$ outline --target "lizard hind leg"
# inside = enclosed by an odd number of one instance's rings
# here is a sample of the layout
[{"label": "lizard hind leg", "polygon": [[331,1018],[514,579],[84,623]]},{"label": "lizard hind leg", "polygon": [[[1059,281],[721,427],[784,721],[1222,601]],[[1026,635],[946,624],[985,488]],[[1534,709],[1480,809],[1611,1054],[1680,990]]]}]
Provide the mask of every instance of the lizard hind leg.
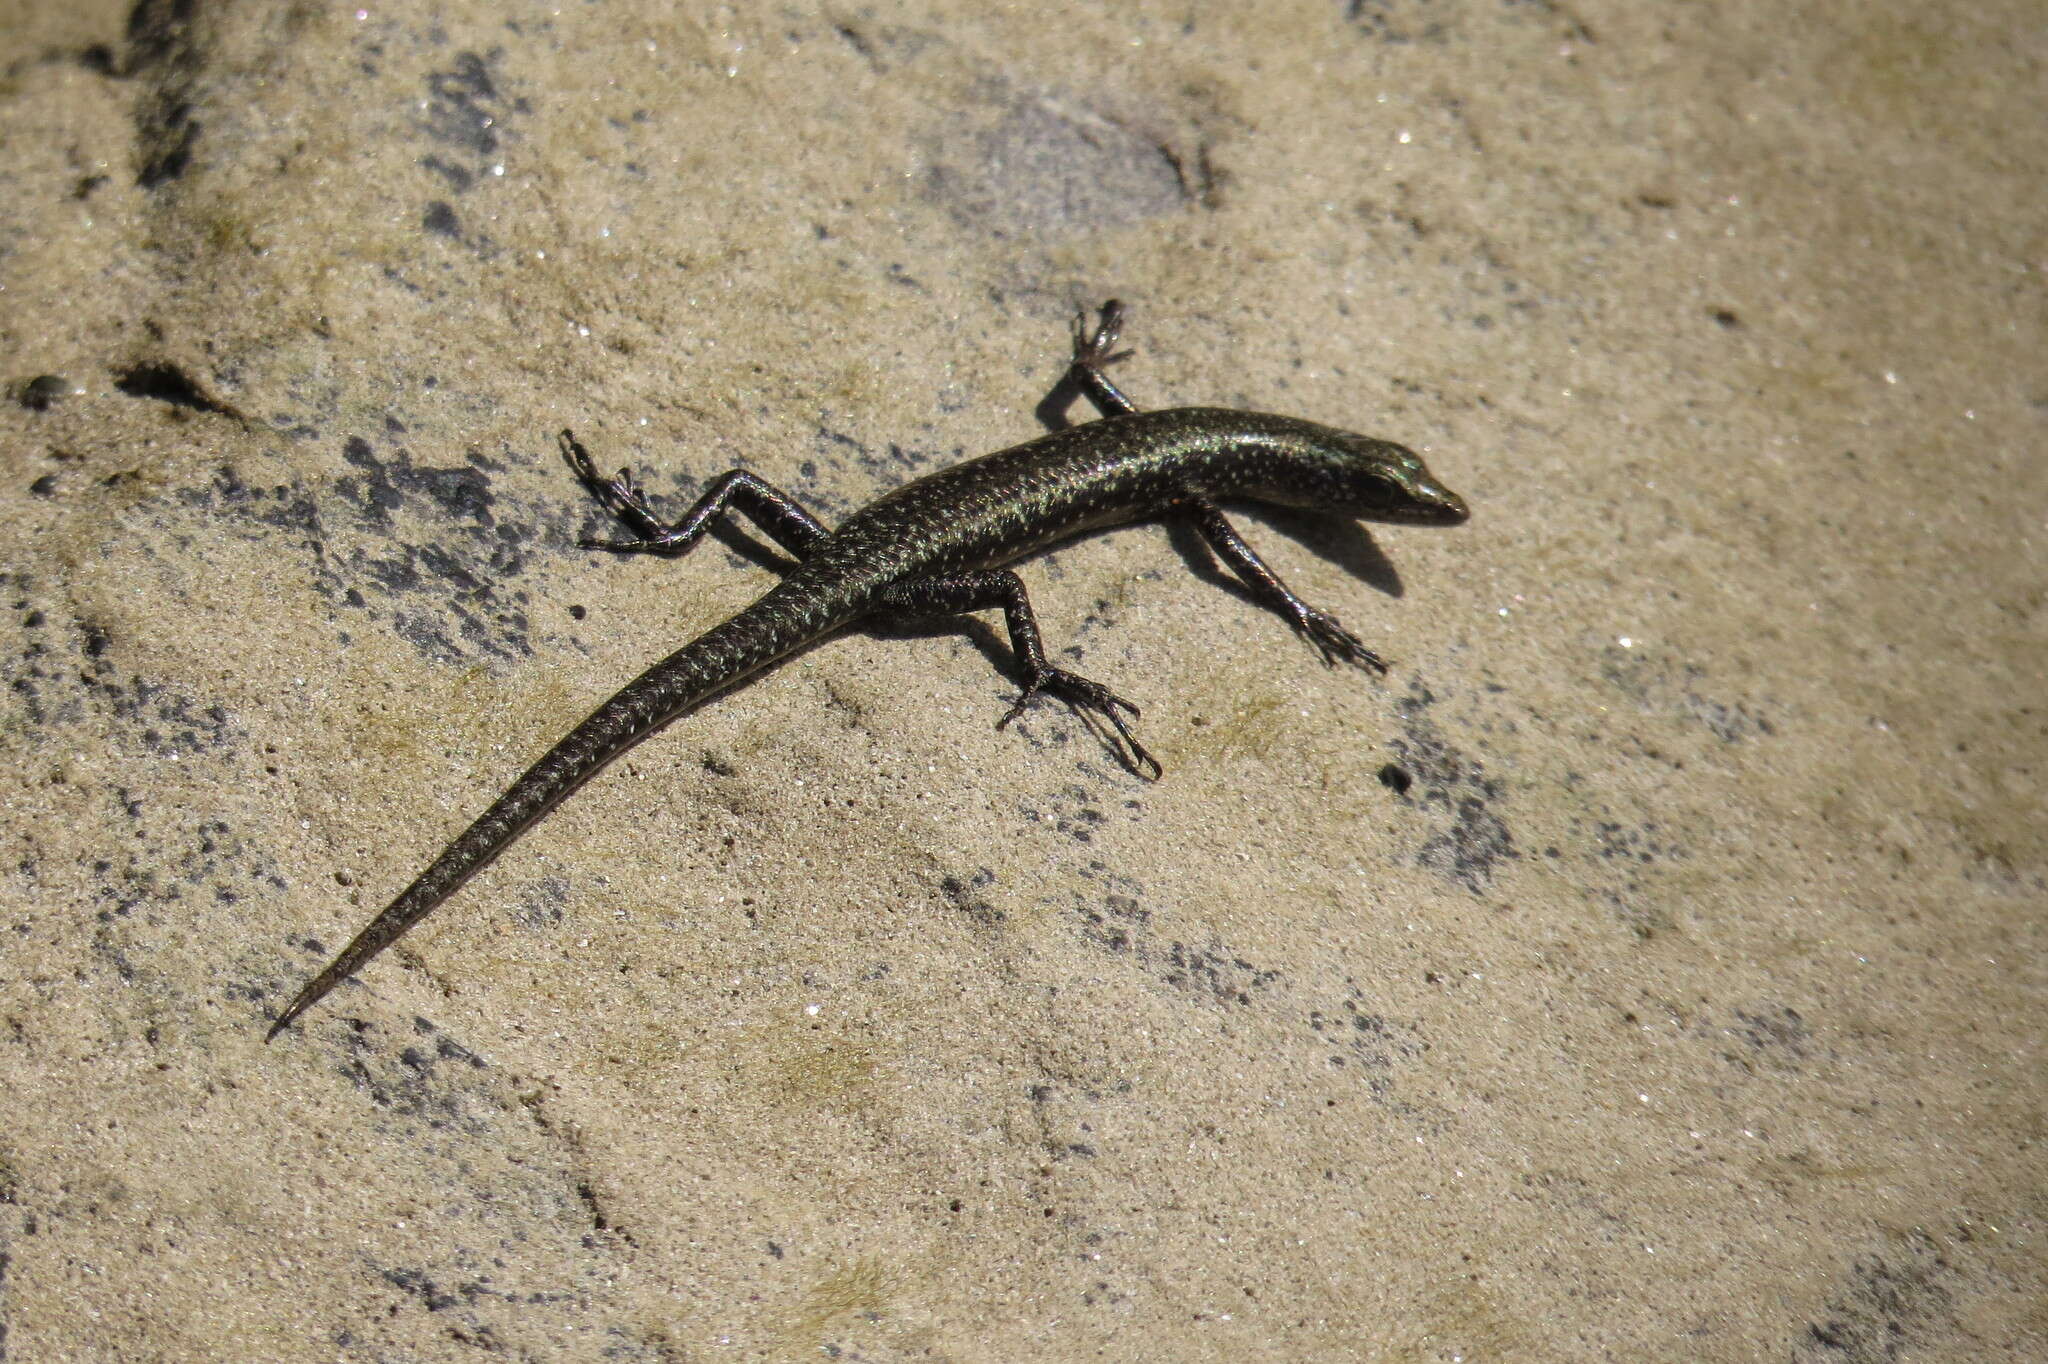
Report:
[{"label": "lizard hind leg", "polygon": [[1121,744],[1119,756],[1136,775],[1157,781],[1163,774],[1162,766],[1134,735],[1121,712],[1127,711],[1133,721],[1142,715],[1139,707],[1123,699],[1101,684],[1062,669],[1046,665],[1027,679],[1024,690],[999,722],[997,728],[1005,728],[1023,712],[1034,698],[1042,694],[1055,696],[1079,712],[1103,719],[1114,729]]},{"label": "lizard hind leg", "polygon": [[1111,298],[1101,306],[1098,324],[1091,330],[1084,311],[1076,316],[1072,334],[1073,345],[1069,373],[1071,380],[1078,385],[1103,417],[1133,414],[1139,409],[1106,375],[1106,368],[1130,358],[1133,351],[1116,349],[1121,333],[1124,311],[1120,301]]},{"label": "lizard hind leg", "polygon": [[801,561],[831,532],[789,496],[746,470],[733,469],[718,477],[681,520],[668,524],[657,515],[629,469],[623,467],[614,478],[602,477],[587,449],[566,429],[558,435],[562,451],[573,472],[597,501],[636,534],[635,538],[620,540],[583,539],[579,543],[586,548],[679,555],[690,549],[715,520],[731,509],[741,512],[780,546]]},{"label": "lizard hind leg", "polygon": [[1102,719],[1116,732],[1118,757],[1137,775],[1156,781],[1163,773],[1161,765],[1137,739],[1123,713],[1136,720],[1140,709],[1100,684],[1049,664],[1023,581],[1010,570],[987,570],[897,584],[886,591],[883,603],[887,608],[915,615],[954,615],[1001,607],[1012,647],[1023,676],[1024,691],[997,725],[1005,728],[1040,693],[1056,697],[1084,715]]}]

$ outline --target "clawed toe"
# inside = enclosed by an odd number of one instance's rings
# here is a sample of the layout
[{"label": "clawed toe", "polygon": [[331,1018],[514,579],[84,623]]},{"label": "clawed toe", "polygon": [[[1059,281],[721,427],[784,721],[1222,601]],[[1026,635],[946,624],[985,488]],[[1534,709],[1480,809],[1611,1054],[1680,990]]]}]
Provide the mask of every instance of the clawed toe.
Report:
[{"label": "clawed toe", "polygon": [[1122,305],[1116,300],[1109,300],[1101,307],[1099,323],[1091,330],[1088,326],[1085,310],[1077,314],[1073,334],[1073,363],[1085,368],[1098,369],[1127,360],[1134,353],[1128,350],[1119,352],[1114,349],[1119,337],[1122,321]]},{"label": "clawed toe", "polygon": [[1042,693],[1056,696],[1078,712],[1099,717],[1113,727],[1120,742],[1119,756],[1135,774],[1156,781],[1163,773],[1163,767],[1136,738],[1121,712],[1127,712],[1133,721],[1141,716],[1140,708],[1118,696],[1100,684],[1059,669],[1048,669],[1027,682],[1025,689],[996,727],[1002,728],[1018,717],[1032,700]]},{"label": "clawed toe", "polygon": [[1341,662],[1348,662],[1385,674],[1388,669],[1387,663],[1352,634],[1334,617],[1320,611],[1308,610],[1296,622],[1297,627],[1318,651],[1326,665],[1334,666]]},{"label": "clawed toe", "polygon": [[593,460],[586,447],[565,429],[558,433],[558,442],[562,455],[579,481],[596,496],[603,500],[605,481],[598,471]]},{"label": "clawed toe", "polygon": [[675,547],[673,542],[662,539],[607,540],[592,538],[583,538],[578,541],[579,546],[586,549],[628,553],[651,552],[660,553],[672,551]]},{"label": "clawed toe", "polygon": [[[578,479],[600,506],[631,529],[660,531],[662,527],[630,467],[621,467],[615,476],[607,478],[599,472],[588,450],[566,428],[557,436],[563,455]],[[679,547],[671,535],[665,534],[621,540],[609,540],[592,537],[580,538],[577,544],[586,549],[622,552],[670,552]]]}]

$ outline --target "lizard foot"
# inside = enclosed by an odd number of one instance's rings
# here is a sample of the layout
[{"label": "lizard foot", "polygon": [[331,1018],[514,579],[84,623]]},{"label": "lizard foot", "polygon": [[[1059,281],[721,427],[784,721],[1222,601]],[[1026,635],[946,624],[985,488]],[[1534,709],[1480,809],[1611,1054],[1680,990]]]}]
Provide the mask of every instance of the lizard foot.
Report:
[{"label": "lizard foot", "polygon": [[614,477],[608,478],[599,473],[588,450],[565,428],[558,437],[564,457],[579,480],[600,504],[622,522],[654,531],[652,538],[624,540],[578,539],[582,548],[627,552],[672,550],[678,547],[670,532],[666,532],[630,469],[622,467]]},{"label": "lizard foot", "polygon": [[1155,781],[1164,773],[1161,765],[1135,737],[1121,712],[1126,710],[1133,720],[1141,715],[1139,708],[1117,696],[1101,684],[1057,668],[1047,667],[1028,679],[1024,691],[996,727],[1003,728],[1019,716],[1030,702],[1042,692],[1058,697],[1078,712],[1103,718],[1115,730],[1121,742],[1118,755],[1135,774]]},{"label": "lizard foot", "polygon": [[1111,299],[1101,306],[1099,323],[1092,331],[1088,328],[1085,310],[1076,316],[1073,332],[1073,364],[1080,368],[1097,371],[1130,358],[1133,352],[1129,350],[1115,351],[1123,319],[1123,309],[1119,300]]},{"label": "lizard foot", "polygon": [[1384,675],[1389,670],[1386,661],[1367,647],[1332,615],[1303,605],[1294,614],[1293,624],[1319,652],[1327,665],[1334,666],[1340,662],[1350,662]]}]

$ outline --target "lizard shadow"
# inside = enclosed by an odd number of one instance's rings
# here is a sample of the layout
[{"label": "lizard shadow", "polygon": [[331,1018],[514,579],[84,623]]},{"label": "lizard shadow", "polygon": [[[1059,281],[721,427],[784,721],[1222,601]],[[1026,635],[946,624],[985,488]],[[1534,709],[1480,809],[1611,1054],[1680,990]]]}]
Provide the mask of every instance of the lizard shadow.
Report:
[{"label": "lizard shadow", "polygon": [[[1405,589],[1398,571],[1362,522],[1341,515],[1262,504],[1242,504],[1225,510],[1265,524],[1284,537],[1298,542],[1318,557],[1332,561],[1349,573],[1390,598],[1402,598]],[[1196,576],[1222,587],[1245,601],[1271,609],[1222,564],[1194,527],[1182,517],[1168,520],[1169,537]]]},{"label": "lizard shadow", "polygon": [[1087,397],[1085,388],[1075,379],[1071,370],[1067,370],[1033,409],[1034,415],[1050,433],[1067,429],[1075,424],[1067,414],[1077,400]]}]

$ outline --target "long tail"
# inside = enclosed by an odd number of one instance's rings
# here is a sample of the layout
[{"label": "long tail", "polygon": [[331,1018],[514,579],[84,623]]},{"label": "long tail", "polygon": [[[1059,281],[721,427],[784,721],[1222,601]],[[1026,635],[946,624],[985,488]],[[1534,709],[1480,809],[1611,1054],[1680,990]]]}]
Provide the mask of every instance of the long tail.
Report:
[{"label": "long tail", "polygon": [[818,637],[835,622],[818,621],[813,612],[772,603],[778,594],[774,594],[665,658],[608,699],[543,756],[342,950],[283,1010],[265,1037],[270,1040],[484,868],[532,825],[623,753],[660,727]]}]

